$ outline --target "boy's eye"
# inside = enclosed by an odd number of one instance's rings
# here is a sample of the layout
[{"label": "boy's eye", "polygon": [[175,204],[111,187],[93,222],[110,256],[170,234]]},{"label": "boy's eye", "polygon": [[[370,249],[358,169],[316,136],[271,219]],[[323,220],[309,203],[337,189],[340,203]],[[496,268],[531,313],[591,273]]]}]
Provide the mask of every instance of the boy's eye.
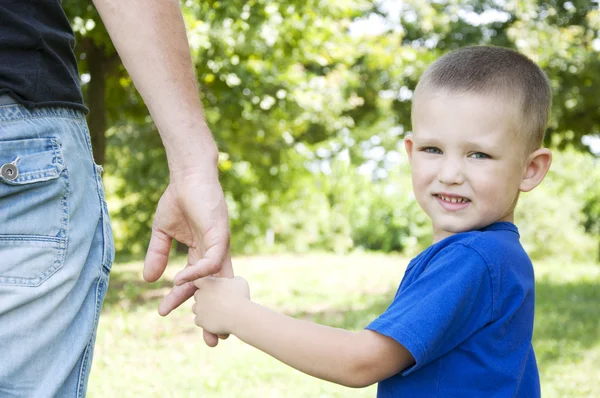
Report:
[{"label": "boy's eye", "polygon": [[490,156],[484,153],[480,152],[476,152],[469,155],[469,157],[476,159],[486,159],[490,158]]},{"label": "boy's eye", "polygon": [[441,150],[435,147],[425,147],[421,148],[421,151],[430,154],[440,154],[442,153]]}]

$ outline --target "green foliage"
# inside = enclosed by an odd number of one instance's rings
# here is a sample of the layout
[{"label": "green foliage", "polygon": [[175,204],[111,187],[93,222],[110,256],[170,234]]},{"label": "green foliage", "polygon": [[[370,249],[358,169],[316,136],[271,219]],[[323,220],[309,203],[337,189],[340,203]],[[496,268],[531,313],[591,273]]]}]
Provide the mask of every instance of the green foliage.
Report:
[{"label": "green foliage", "polygon": [[571,151],[555,152],[551,168],[546,178],[539,187],[529,193],[522,194],[517,209],[515,216],[522,238],[523,245],[530,255],[535,258],[551,257],[569,261],[591,260],[595,258],[596,246],[593,237],[585,233],[584,223],[585,217],[583,212],[589,192],[597,192],[600,175],[600,170],[596,164],[596,159],[590,155]]},{"label": "green foliage", "polygon": [[597,72],[600,65],[598,32],[600,28],[600,12],[597,1],[549,1],[530,0],[515,2],[500,2],[493,0],[475,0],[467,1],[445,0],[430,2],[412,0],[403,2],[400,18],[404,34],[403,43],[418,50],[418,59],[425,53],[436,57],[449,50],[463,46],[477,44],[486,44],[513,47],[529,56],[543,68],[550,78],[554,96],[551,122],[547,134],[547,144],[562,147],[573,146],[584,149],[581,139],[584,135],[600,135],[600,100],[597,94],[600,83],[600,76]]},{"label": "green foliage", "polygon": [[[410,97],[420,74],[435,58],[453,48],[474,44],[492,44],[518,48],[538,62],[549,75],[555,95],[547,143],[553,147],[585,149],[580,137],[600,134],[600,81],[598,56],[600,20],[597,2],[529,0],[518,2],[440,0],[433,2],[407,0],[386,12],[386,4],[364,0],[206,1],[189,0],[181,2],[206,115],[221,152],[219,167],[231,214],[232,250],[241,253],[284,250],[330,250],[344,253],[354,248],[389,251],[414,251],[431,240],[426,218],[412,198],[406,163],[390,163],[388,157],[398,153],[403,133],[410,131]],[[63,3],[76,32],[81,73],[89,72],[88,51],[100,48],[104,51],[107,117],[106,183],[119,252],[144,252],[156,203],[169,179],[163,146],[142,102],[118,60],[98,15],[88,1],[73,0]],[[535,255],[588,252],[590,239],[582,231],[598,235],[598,186],[576,178],[578,168],[571,174],[552,174],[539,190],[522,198],[523,236],[532,236],[527,245]],[[379,14],[388,28],[378,35],[350,35],[355,21]],[[554,225],[565,225],[565,231],[549,231]],[[569,151],[568,158],[580,159]],[[551,249],[548,240],[557,243]]]},{"label": "green foliage", "polygon": [[595,158],[592,165],[594,171],[586,176],[585,182],[586,187],[585,191],[582,195],[583,199],[583,206],[582,210],[583,214],[583,225],[586,232],[594,236],[598,244],[598,248],[596,260],[600,263],[600,173],[598,165],[598,158]]},{"label": "green foliage", "polygon": [[590,187],[591,189],[586,193],[585,198],[585,203],[583,209],[583,213],[585,217],[584,222],[584,226],[587,232],[591,233],[595,235],[600,235],[600,189],[599,191],[600,182],[596,182],[595,186]]},{"label": "green foliage", "polygon": [[[300,179],[288,180],[288,186],[272,199],[274,203],[266,203],[261,224],[268,228],[267,233],[252,235],[252,245],[246,240],[249,252],[261,252],[280,251],[305,252],[313,250],[345,253],[353,249],[406,252],[413,253],[431,242],[431,231],[426,216],[418,207],[413,197],[408,164],[405,160],[384,179],[373,183],[371,175],[353,167],[348,159],[341,158],[329,161],[320,161],[307,166],[315,171]],[[238,219],[237,206],[232,215],[232,226],[236,225]],[[251,216],[251,222],[244,225],[256,227],[256,217]]]},{"label": "green foliage", "polygon": [[[354,248],[389,252],[395,251],[413,254],[430,244],[432,240],[430,223],[424,212],[419,208],[413,196],[408,161],[402,156],[399,163],[393,165],[386,177],[374,182],[371,176],[362,174],[347,161],[337,160],[331,165],[315,172],[310,179],[294,181],[275,202],[283,205],[268,205],[272,212],[272,219],[264,225],[274,228],[274,247],[265,247],[264,235],[256,235],[252,251],[294,251],[325,250],[343,253]],[[567,261],[588,261],[595,258],[596,250],[595,238],[586,232],[595,233],[587,226],[590,221],[598,222],[597,213],[593,213],[591,204],[597,206],[600,171],[596,164],[596,159],[590,155],[571,150],[555,153],[551,169],[543,183],[533,191],[521,195],[514,220],[519,227],[524,247],[534,259],[550,257]],[[587,178],[575,178],[583,175]]]},{"label": "green foliage", "polygon": [[122,253],[140,253],[145,252],[146,245],[149,240],[156,205],[168,183],[169,177],[169,171],[166,162],[166,158],[160,138],[152,124],[135,124],[131,122],[123,125],[117,125],[108,130],[108,135],[107,168],[112,172],[105,177],[106,192],[110,202],[110,209],[115,232],[115,249]]}]

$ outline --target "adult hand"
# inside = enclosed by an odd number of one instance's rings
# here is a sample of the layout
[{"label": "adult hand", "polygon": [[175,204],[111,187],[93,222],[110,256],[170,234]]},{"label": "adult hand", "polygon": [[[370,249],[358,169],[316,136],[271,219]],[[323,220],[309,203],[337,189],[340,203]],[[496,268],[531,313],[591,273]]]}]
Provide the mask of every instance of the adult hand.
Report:
[{"label": "adult hand", "polygon": [[[160,200],[155,216],[151,239],[144,267],[144,279],[152,282],[160,278],[166,267],[172,239],[176,239],[190,247],[188,258],[189,267],[175,278],[176,285],[160,304],[159,313],[166,315],[193,295],[195,287],[186,281],[213,274],[229,277],[233,276],[229,251],[230,237],[227,212],[222,189],[218,181],[217,165],[218,153],[215,143],[204,119],[195,70],[192,60],[184,21],[179,2],[174,0],[127,0],[93,0],[124,65],[148,108],[165,147],[172,181]],[[205,333],[205,341],[210,345],[217,345],[216,336]]]},{"label": "adult hand", "polygon": [[[175,285],[159,306],[159,313],[164,317],[192,296],[197,288],[192,282],[196,279],[211,275],[233,278],[233,272],[230,254],[230,235],[227,209],[222,189],[215,172],[214,176],[204,170],[171,176],[171,182],[162,196],[158,204],[152,229],[152,234],[144,266],[144,279],[149,282],[154,282],[162,276],[167,264],[173,238],[189,247],[187,267],[175,276]],[[217,336],[204,331],[204,339],[207,345],[214,346],[218,343]]]}]

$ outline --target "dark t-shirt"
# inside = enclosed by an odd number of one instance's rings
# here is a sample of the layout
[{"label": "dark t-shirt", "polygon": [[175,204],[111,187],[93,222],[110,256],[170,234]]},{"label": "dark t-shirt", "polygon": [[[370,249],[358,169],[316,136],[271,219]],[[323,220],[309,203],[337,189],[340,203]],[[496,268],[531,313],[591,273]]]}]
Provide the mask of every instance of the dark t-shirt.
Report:
[{"label": "dark t-shirt", "polygon": [[10,94],[14,99],[27,106],[65,106],[86,111],[82,97],[76,60],[73,50],[75,42],[74,34],[64,13],[60,0],[0,0],[0,94]]}]

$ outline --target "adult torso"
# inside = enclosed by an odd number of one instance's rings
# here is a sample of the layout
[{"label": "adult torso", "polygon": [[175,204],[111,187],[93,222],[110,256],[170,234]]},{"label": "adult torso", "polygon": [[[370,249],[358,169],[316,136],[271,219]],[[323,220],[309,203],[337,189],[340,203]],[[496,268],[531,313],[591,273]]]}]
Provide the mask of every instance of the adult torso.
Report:
[{"label": "adult torso", "polygon": [[9,94],[21,103],[30,106],[65,106],[85,110],[80,86],[76,60],[73,50],[75,43],[74,34],[64,13],[60,0],[0,0],[0,94]]}]

